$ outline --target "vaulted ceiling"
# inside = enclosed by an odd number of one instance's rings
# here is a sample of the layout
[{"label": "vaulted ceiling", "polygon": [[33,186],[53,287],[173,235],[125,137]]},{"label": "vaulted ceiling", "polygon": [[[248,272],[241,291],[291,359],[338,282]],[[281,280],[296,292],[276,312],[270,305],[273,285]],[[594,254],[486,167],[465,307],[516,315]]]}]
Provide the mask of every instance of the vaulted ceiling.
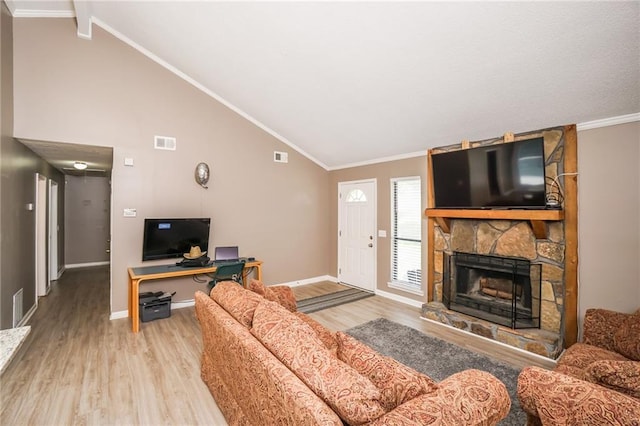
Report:
[{"label": "vaulted ceiling", "polygon": [[437,146],[494,137],[509,131],[516,133],[564,124],[586,122],[640,113],[640,2],[269,2],[105,1],[5,1],[15,16],[77,16],[79,37],[91,38],[91,23],[105,29],[215,97],[327,169],[410,155]]}]

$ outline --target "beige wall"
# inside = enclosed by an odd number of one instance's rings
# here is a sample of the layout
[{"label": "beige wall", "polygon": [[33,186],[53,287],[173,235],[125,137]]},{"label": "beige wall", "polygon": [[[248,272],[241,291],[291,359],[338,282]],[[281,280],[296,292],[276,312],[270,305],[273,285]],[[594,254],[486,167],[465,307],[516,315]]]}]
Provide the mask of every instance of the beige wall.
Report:
[{"label": "beige wall", "polygon": [[628,312],[640,308],[640,122],[635,122],[579,132],[578,139],[579,267],[579,320],[583,317],[587,308],[599,307]]},{"label": "beige wall", "polygon": [[[15,19],[15,134],[19,137],[114,147],[112,249],[112,311],[126,310],[126,267],[141,264],[142,223],[145,216],[205,216],[213,218],[211,245],[239,244],[243,255],[265,259],[265,281],[269,283],[294,281],[327,274],[337,276],[337,182],[376,178],[378,193],[377,227],[390,233],[390,177],[421,175],[426,194],[426,156],[327,172],[202,93],[95,26],[93,41],[77,39],[73,19]],[[640,304],[638,205],[640,200],[638,123],[578,132],[579,184],[580,316],[591,305],[629,311]],[[5,95],[6,25],[3,19],[3,125],[2,248],[2,262],[6,265],[5,223],[9,223],[6,210],[5,145],[11,132],[5,129],[5,110],[11,103]],[[390,237],[378,239],[378,289],[408,296],[387,287],[390,274]],[[193,183],[193,169],[200,160],[209,163],[212,173],[209,191]],[[176,153],[152,150],[153,135],[170,135],[179,139]],[[179,290],[176,300],[189,299],[200,285],[182,281],[162,284],[168,289]],[[272,154],[274,149],[289,151],[290,164],[272,163]],[[3,266],[2,303],[3,328],[6,308],[5,270]],[[122,208],[137,208],[138,218],[122,218]],[[612,252],[612,247],[624,246],[630,250],[621,255]],[[124,157],[134,158],[135,167],[123,167]],[[21,184],[10,182],[14,195],[22,190]],[[30,252],[31,246],[19,244],[16,252]]]},{"label": "beige wall", "polygon": [[[15,79],[15,135],[23,138],[114,147],[114,164],[112,178],[112,312],[127,310],[127,267],[140,265],[144,217],[212,217],[211,246],[238,244],[241,255],[264,259],[264,280],[268,283],[288,282],[326,275],[329,271],[328,172],[302,156],[186,82],[94,25],[93,39],[88,41],[77,38],[73,19],[14,19]],[[192,300],[194,291],[206,286],[186,280],[164,282],[156,287],[179,291],[174,300]],[[207,162],[212,170],[208,191],[194,182],[194,167],[201,161]],[[177,151],[153,150],[153,135],[177,137]],[[273,163],[273,150],[289,151],[289,164]],[[137,218],[123,218],[124,208],[137,208]],[[134,167],[124,167],[126,157],[134,159]],[[154,284],[147,284],[145,289],[154,289]]]},{"label": "beige wall", "polygon": [[[0,329],[12,328],[13,306],[13,296],[19,289],[23,288],[23,313],[27,314],[36,301],[34,266],[35,238],[35,211],[27,211],[26,204],[35,203],[35,174],[39,173],[58,182],[58,200],[64,199],[64,188],[62,175],[30,150],[12,138],[13,130],[13,103],[14,97],[13,86],[13,69],[12,20],[5,5],[1,3],[2,14],[0,27],[1,37],[1,122],[0,131],[1,135],[0,154],[0,221],[1,225],[0,244]],[[64,264],[64,253],[59,253],[59,265]],[[64,210],[61,204],[58,213],[63,218]],[[62,247],[63,241],[62,237],[59,242]]]},{"label": "beige wall", "polygon": [[[386,231],[387,237],[377,237],[377,289],[396,294],[412,299],[422,301],[426,300],[426,291],[423,297],[394,289],[388,286],[391,275],[391,192],[390,178],[420,176],[423,194],[422,205],[422,212],[426,206],[426,155],[424,156],[357,167],[335,170],[330,172],[330,200],[329,207],[330,221],[331,251],[329,256],[331,276],[337,276],[338,261],[337,244],[338,212],[338,183],[375,178],[377,182],[377,229]],[[426,271],[426,219],[423,217],[423,256],[422,271]],[[425,290],[426,273],[422,273],[423,282],[421,286]]]},{"label": "beige wall", "polygon": [[110,198],[111,194],[109,178],[105,177],[75,176],[66,176],[65,193],[65,255],[66,265],[75,265],[93,263],[108,262],[110,257],[107,251],[109,247],[108,242],[110,238]]}]

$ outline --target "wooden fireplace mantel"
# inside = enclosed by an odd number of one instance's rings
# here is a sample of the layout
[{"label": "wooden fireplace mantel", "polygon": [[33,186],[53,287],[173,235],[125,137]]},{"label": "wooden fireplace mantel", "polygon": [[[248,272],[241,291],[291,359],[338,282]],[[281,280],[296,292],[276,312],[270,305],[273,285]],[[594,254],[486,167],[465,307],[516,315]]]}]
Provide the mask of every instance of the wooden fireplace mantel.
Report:
[{"label": "wooden fireplace mantel", "polygon": [[524,220],[529,221],[534,234],[537,239],[547,239],[547,233],[546,221],[559,221],[564,219],[564,211],[560,210],[540,209],[542,210],[520,209],[505,210],[497,209],[441,209],[429,208],[425,210],[425,216],[434,218],[442,230],[446,233],[450,233],[450,219],[473,219],[496,220]]}]

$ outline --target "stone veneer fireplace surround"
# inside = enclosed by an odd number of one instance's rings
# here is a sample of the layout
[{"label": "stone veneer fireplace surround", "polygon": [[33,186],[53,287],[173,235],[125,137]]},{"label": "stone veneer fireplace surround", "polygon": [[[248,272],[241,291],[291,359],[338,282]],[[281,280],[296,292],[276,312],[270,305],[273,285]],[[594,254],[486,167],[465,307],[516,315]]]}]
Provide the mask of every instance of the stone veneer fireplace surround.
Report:
[{"label": "stone veneer fireplace surround", "polygon": [[[544,140],[546,177],[557,178],[564,191],[564,202],[561,210],[449,210],[427,208],[425,214],[428,219],[428,258],[427,262],[428,298],[422,309],[423,317],[436,321],[550,358],[556,358],[564,348],[576,342],[577,334],[577,177],[577,139],[575,125],[571,125],[515,135],[507,133],[504,138],[455,145],[431,150],[429,154],[429,177],[431,153],[462,149],[542,136]],[[524,259],[540,267],[539,319],[531,324],[540,327],[515,328],[447,309],[443,302],[443,288],[446,260],[453,252]],[[428,186],[428,207],[433,205],[432,187]]]}]

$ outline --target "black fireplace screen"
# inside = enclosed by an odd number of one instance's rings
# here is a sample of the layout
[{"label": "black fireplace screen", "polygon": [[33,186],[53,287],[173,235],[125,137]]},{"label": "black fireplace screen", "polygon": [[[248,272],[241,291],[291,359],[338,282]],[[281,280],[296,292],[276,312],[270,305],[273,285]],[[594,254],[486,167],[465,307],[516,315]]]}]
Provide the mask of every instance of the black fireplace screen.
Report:
[{"label": "black fireplace screen", "polygon": [[528,259],[456,252],[452,255],[445,253],[444,262],[443,291],[443,302],[448,309],[515,329],[520,328],[540,328],[541,265],[531,263]]}]

